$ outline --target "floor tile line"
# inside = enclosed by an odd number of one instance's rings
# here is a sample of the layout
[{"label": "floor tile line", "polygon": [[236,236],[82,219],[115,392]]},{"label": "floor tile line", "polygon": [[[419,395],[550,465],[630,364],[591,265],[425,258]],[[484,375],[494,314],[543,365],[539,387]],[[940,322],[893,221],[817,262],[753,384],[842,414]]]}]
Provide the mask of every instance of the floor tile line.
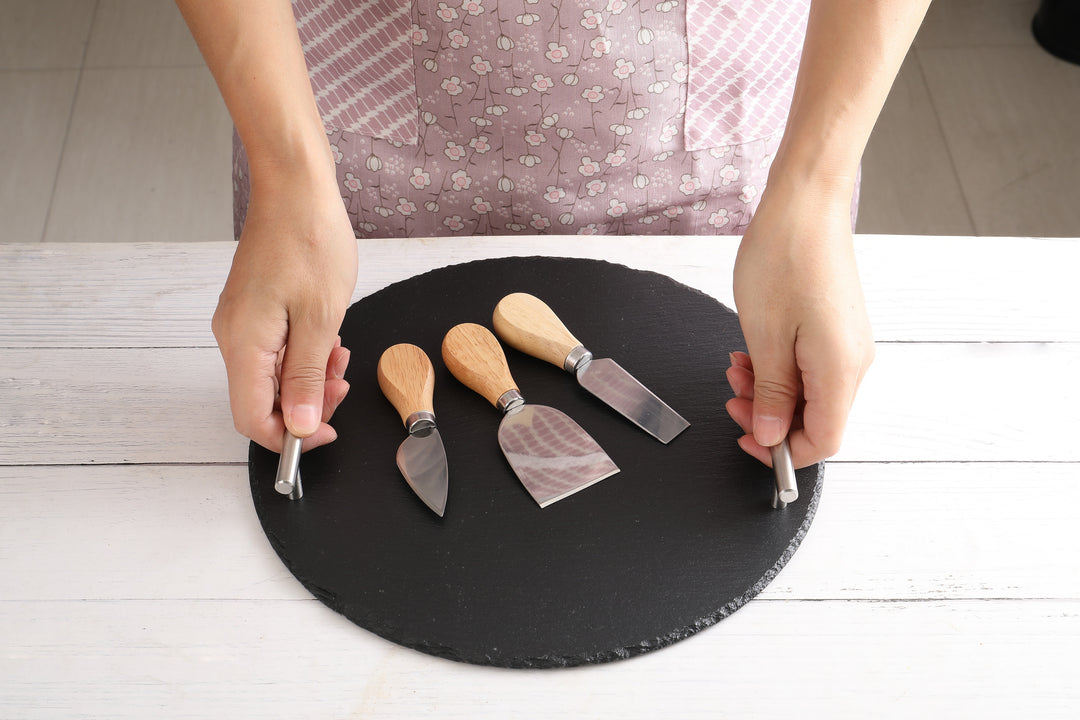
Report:
[{"label": "floor tile line", "polygon": [[40,237],[38,243],[45,243],[48,233],[49,226],[52,218],[53,208],[60,177],[60,171],[63,166],[64,156],[66,152],[82,84],[82,80],[90,45],[90,40],[93,35],[94,24],[98,15],[99,0],[95,0],[91,15],[88,32],[77,72],[75,88],[69,109],[68,117],[54,174],[50,196]]},{"label": "floor tile line", "polygon": [[933,92],[928,81],[923,60],[923,53],[919,50],[914,50],[916,62],[920,77],[927,95],[928,101],[945,146],[950,168],[960,192],[964,207],[964,211],[974,236],[980,235],[980,231],[976,224],[967,191],[962,179],[958,164],[936,103]]}]

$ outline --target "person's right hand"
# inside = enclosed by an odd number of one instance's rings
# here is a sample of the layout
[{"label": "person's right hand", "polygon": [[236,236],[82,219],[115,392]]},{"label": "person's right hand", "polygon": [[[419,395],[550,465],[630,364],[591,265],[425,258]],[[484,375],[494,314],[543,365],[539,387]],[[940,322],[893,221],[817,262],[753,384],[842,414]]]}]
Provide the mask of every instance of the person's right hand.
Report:
[{"label": "person's right hand", "polygon": [[335,440],[337,434],[327,423],[349,389],[343,377],[350,351],[341,347],[338,332],[356,284],[358,262],[355,236],[336,185],[333,168],[306,173],[290,171],[253,185],[247,217],[226,283],[211,324],[227,369],[231,407],[236,430],[266,448],[280,453],[285,429],[303,438],[305,451]]},{"label": "person's right hand", "polygon": [[727,377],[736,396],[727,402],[727,411],[747,434],[738,441],[741,448],[767,465],[771,465],[770,449],[788,436],[794,467],[801,468],[828,458],[838,451],[856,392],[874,357],[873,336],[856,267],[851,227],[851,184],[842,180],[817,184],[773,172],[756,214],[741,241],[734,274],[734,295],[749,354],[734,353]]}]

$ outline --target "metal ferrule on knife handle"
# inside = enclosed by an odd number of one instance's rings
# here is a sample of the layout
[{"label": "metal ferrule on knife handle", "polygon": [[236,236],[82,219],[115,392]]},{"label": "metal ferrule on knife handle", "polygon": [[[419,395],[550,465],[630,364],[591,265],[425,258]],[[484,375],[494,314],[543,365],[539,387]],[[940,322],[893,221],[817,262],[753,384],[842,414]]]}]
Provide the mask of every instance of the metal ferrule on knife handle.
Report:
[{"label": "metal ferrule on knife handle", "polygon": [[590,362],[593,358],[593,354],[580,344],[573,348],[563,361],[563,369],[573,374],[577,372],[578,368],[583,366]]},{"label": "metal ferrule on knife handle", "polygon": [[509,413],[519,408],[525,404],[525,400],[521,393],[516,389],[512,389],[503,394],[496,403],[496,407],[505,414]]},{"label": "metal ferrule on knife handle", "polygon": [[404,422],[410,434],[416,434],[430,429],[436,427],[435,417],[433,412],[422,410],[411,413]]}]

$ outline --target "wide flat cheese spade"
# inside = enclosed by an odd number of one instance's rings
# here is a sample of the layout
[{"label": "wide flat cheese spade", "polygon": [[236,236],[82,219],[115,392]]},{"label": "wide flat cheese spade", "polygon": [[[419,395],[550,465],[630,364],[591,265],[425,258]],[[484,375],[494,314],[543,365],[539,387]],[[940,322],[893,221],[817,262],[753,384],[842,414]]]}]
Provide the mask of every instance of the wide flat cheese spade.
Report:
[{"label": "wide flat cheese spade", "polygon": [[505,356],[497,339],[485,327],[468,323],[455,326],[446,335],[441,346],[444,363],[456,379],[485,398],[504,413],[498,432],[498,439],[504,455],[523,485],[542,508],[547,506],[618,472],[618,468],[598,444],[570,418],[560,411],[546,406],[526,404],[507,366]]},{"label": "wide flat cheese spade", "polygon": [[614,361],[606,358],[596,359],[570,332],[550,307],[533,295],[518,292],[508,295],[498,303],[493,314],[493,324],[500,339],[516,349],[574,374],[581,386],[651,435],[666,444],[689,426],[687,421]]}]

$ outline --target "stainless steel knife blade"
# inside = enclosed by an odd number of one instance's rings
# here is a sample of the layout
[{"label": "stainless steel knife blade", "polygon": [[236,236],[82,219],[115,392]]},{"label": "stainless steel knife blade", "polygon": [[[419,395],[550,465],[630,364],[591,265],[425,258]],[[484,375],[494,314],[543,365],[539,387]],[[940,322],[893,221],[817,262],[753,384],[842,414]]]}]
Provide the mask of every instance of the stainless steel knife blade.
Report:
[{"label": "stainless steel knife blade", "polygon": [[504,455],[521,482],[540,507],[545,507],[617,473],[619,469],[592,437],[561,411],[546,406],[526,404],[511,375],[498,340],[487,329],[475,324],[464,324],[453,327],[445,337],[442,350],[444,361],[454,376],[469,388],[479,393],[504,413],[498,432],[498,440]]},{"label": "stainless steel knife blade", "polygon": [[689,423],[614,361],[606,358],[579,363],[575,373],[580,385],[637,425],[666,444],[688,427]]},{"label": "stainless steel knife blade", "polygon": [[443,443],[436,427],[433,425],[411,429],[410,434],[399,446],[396,456],[396,463],[403,477],[421,500],[440,517],[444,516],[448,492],[448,465]]},{"label": "stainless steel knife blade", "polygon": [[542,508],[569,496],[617,473],[619,469],[597,443],[569,417],[555,408],[535,405],[522,405],[507,411],[500,425],[498,436],[503,453],[525,487]]}]

